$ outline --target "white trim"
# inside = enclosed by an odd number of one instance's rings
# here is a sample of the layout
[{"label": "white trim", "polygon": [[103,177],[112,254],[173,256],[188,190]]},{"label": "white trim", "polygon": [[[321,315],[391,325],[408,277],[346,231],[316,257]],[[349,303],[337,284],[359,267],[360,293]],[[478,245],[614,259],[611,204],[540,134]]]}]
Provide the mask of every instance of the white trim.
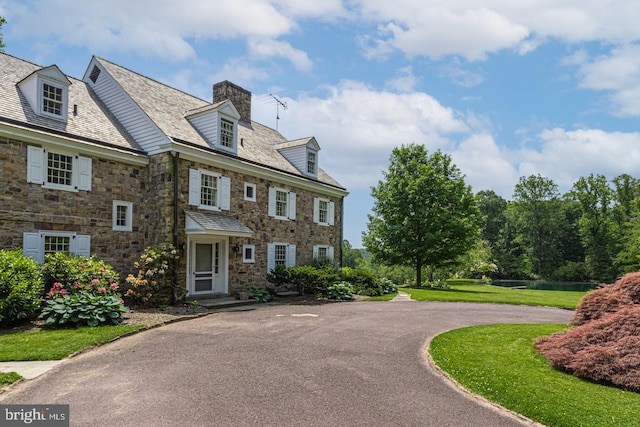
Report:
[{"label": "white trim", "polygon": [[[255,263],[255,245],[243,245],[242,248],[243,263]],[[249,256],[247,256],[247,251],[250,251]]]},{"label": "white trim", "polygon": [[36,232],[27,232],[23,233],[23,255],[35,258],[39,263],[43,263],[45,254],[44,249],[45,237],[52,236],[69,237],[69,252],[72,254],[88,257],[90,256],[90,247],[91,237],[88,235],[83,235],[72,232],[44,231],[40,231]]},{"label": "white trim", "polygon": [[276,263],[275,255],[276,253],[276,246],[285,246],[285,257],[286,255],[285,264],[286,267],[295,266],[296,264],[296,245],[288,243],[280,242],[273,242],[267,244],[267,273],[269,273],[275,269]]},{"label": "white trim", "polygon": [[[51,118],[60,121],[67,122],[68,98],[68,87],[65,85],[51,79],[38,75],[37,84],[38,110],[37,114],[41,116]],[[60,106],[61,114],[50,113],[44,110],[44,87],[45,83],[53,88],[61,90],[61,97]]]},{"label": "white trim", "polygon": [[[224,176],[219,173],[201,169],[195,169],[191,168],[189,171],[189,187],[188,191],[189,197],[189,205],[196,206],[201,209],[215,211],[226,210],[230,210],[231,186],[231,181],[229,177]],[[207,175],[216,178],[216,196],[215,205],[205,205],[201,203],[202,175]]]},{"label": "white trim", "polygon": [[326,245],[314,245],[312,255],[313,259],[318,259],[319,257],[319,250],[322,248],[326,249],[326,258],[332,261],[334,260],[334,250],[332,246]]},{"label": "white trim", "polygon": [[[250,201],[255,202],[257,201],[256,196],[256,192],[257,188],[256,184],[244,182],[244,200],[246,201]],[[247,194],[247,190],[251,187],[253,196],[251,197],[250,198]]]},{"label": "white trim", "polygon": [[[279,220],[296,220],[296,193],[283,188],[277,187],[269,187],[268,214],[268,216],[272,217]],[[286,215],[277,215],[277,193],[286,193],[286,205],[285,207]]]},{"label": "white trim", "polygon": [[[132,219],[133,203],[124,201],[114,200],[112,210],[112,227],[114,231],[132,231]],[[127,210],[126,213],[125,225],[117,225],[117,211],[118,207],[126,207]]]},{"label": "white trim", "polygon": [[0,135],[9,139],[22,142],[29,144],[40,144],[44,147],[52,147],[53,150],[63,149],[64,150],[71,150],[79,154],[92,156],[107,160],[112,160],[140,166],[147,166],[149,163],[149,159],[146,155],[142,154],[128,152],[114,147],[105,147],[92,143],[66,138],[40,131],[29,129],[14,125],[10,125],[0,122]]}]

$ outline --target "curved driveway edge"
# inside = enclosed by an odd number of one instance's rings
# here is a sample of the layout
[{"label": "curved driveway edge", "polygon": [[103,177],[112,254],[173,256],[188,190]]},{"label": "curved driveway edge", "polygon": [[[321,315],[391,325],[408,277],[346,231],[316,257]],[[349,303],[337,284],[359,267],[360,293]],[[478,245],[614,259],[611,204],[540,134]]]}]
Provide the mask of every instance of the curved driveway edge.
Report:
[{"label": "curved driveway edge", "polygon": [[503,413],[451,387],[426,361],[425,344],[434,336],[447,330],[473,325],[497,323],[568,323],[571,311],[544,307],[457,303],[402,302],[354,302],[316,305],[289,305],[266,307],[250,311],[221,313],[165,326],[130,336],[63,362],[46,374],[17,386],[0,397],[0,403],[70,404],[71,425],[192,426],[364,426],[519,426],[532,424]]}]

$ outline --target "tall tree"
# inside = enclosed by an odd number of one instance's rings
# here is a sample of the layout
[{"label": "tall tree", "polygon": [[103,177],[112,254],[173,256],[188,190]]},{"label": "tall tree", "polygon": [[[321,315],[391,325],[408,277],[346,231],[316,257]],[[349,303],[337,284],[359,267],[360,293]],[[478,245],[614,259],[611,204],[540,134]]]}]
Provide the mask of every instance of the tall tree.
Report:
[{"label": "tall tree", "polygon": [[551,179],[536,175],[521,177],[515,188],[513,197],[519,233],[521,238],[528,248],[528,255],[535,275],[542,277],[550,277],[553,271],[562,264],[561,254],[558,247],[559,227],[561,220],[561,212],[559,208],[560,201],[557,186]]},{"label": "tall tree", "polygon": [[615,278],[612,261],[612,236],[611,231],[613,199],[613,193],[605,176],[591,174],[587,178],[582,177],[575,183],[572,190],[569,194],[580,203],[582,210],[582,215],[579,222],[581,235],[585,251],[585,264],[589,277],[594,280],[607,281]]},{"label": "tall tree", "polygon": [[475,242],[479,233],[480,217],[475,198],[460,172],[449,156],[438,151],[430,155],[424,146],[413,144],[392,150],[389,170],[384,173],[384,179],[371,189],[374,200],[373,214],[368,215],[367,231],[363,233],[363,245],[377,259],[387,264],[411,266],[415,269],[417,287],[422,285],[422,267],[430,267],[428,279],[432,280],[433,268],[455,262],[456,258],[467,251]]},{"label": "tall tree", "polygon": [[4,17],[0,16],[0,51],[4,51],[3,50],[5,46],[3,42],[2,27],[2,25],[6,23],[6,21]]}]

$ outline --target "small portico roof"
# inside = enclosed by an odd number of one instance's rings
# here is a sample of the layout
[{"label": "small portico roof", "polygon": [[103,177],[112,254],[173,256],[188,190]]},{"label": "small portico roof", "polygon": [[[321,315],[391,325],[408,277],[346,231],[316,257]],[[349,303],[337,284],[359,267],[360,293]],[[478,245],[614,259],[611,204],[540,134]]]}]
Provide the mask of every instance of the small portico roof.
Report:
[{"label": "small portico roof", "polygon": [[185,211],[186,217],[185,229],[187,234],[227,236],[248,237],[252,236],[254,232],[234,217],[218,212]]}]

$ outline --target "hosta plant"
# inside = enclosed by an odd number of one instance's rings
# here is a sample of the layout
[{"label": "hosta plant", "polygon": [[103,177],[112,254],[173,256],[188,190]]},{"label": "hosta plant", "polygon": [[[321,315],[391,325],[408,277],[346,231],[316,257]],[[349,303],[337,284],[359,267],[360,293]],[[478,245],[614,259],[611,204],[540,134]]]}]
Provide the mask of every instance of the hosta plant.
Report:
[{"label": "hosta plant", "polygon": [[93,327],[105,324],[117,325],[121,323],[123,319],[122,314],[129,311],[120,297],[116,295],[108,295],[90,292],[85,292],[74,294],[61,294],[46,301],[46,305],[43,309],[39,317],[45,319],[45,325],[50,326],[76,326],[87,325]]},{"label": "hosta plant", "polygon": [[328,294],[328,299],[343,300],[351,300],[354,292],[353,286],[348,282],[342,282],[334,283],[327,288]]},{"label": "hosta plant", "polygon": [[249,293],[249,297],[254,299],[261,303],[265,303],[271,300],[272,297],[268,290],[264,288],[255,286],[247,287],[246,286],[245,291]]}]

